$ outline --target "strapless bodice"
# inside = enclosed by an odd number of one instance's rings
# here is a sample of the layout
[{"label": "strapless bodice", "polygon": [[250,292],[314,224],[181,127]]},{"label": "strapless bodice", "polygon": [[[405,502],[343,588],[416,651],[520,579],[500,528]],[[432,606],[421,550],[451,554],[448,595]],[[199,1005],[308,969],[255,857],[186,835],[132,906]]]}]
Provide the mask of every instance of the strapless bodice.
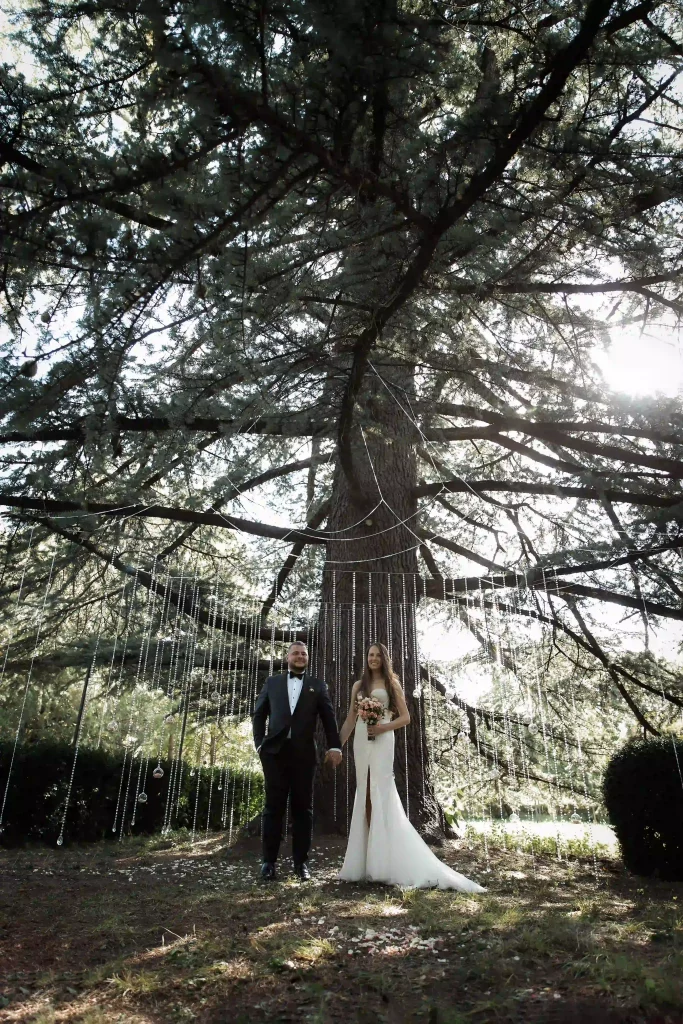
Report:
[{"label": "strapless bodice", "polygon": [[370,696],[375,697],[381,702],[386,709],[389,705],[389,696],[387,690],[384,688],[375,688],[370,691]]}]

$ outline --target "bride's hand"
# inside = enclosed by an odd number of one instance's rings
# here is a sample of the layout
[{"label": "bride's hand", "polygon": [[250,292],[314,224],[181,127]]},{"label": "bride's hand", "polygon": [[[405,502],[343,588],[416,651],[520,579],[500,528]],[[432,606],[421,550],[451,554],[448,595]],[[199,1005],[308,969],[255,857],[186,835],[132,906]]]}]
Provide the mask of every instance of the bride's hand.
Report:
[{"label": "bride's hand", "polygon": [[367,735],[370,737],[375,737],[380,734],[386,731],[386,725],[378,724],[376,725],[369,725],[367,728]]}]

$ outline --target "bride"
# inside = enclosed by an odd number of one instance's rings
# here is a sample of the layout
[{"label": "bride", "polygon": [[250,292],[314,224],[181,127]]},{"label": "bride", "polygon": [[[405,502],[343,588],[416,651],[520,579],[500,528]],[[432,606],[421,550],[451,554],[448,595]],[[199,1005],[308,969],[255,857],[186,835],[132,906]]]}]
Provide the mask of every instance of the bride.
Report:
[{"label": "bride", "polygon": [[[340,732],[342,747],[355,729],[354,748],[357,786],[345,859],[338,878],[344,881],[366,880],[393,884],[405,887],[437,887],[476,893],[486,892],[484,888],[451,869],[436,857],[412,826],[403,809],[394,780],[394,731],[409,725],[410,717],[400,683],[393,670],[388,652],[384,644],[373,644],[368,651],[362,678],[353,684],[349,712]],[[356,700],[360,697],[374,697],[385,706],[383,722],[368,727],[357,714]]]}]

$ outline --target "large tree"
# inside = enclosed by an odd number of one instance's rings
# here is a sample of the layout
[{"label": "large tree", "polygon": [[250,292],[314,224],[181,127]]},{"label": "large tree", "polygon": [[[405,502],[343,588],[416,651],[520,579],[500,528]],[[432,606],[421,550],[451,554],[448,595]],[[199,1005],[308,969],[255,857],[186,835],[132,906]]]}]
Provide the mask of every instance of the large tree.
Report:
[{"label": "large tree", "polygon": [[[263,622],[305,549],[325,545],[322,603],[365,603],[372,570],[379,604],[387,604],[390,575],[427,571],[429,596],[457,601],[463,622],[477,630],[468,610],[472,592],[512,583],[554,592],[537,610],[572,649],[597,660],[641,726],[656,729],[638,703],[648,680],[602,643],[590,609],[604,601],[639,616],[681,619],[681,403],[623,401],[608,392],[592,357],[607,328],[680,316],[681,6],[673,1],[508,2],[256,0],[227,4],[106,0],[25,3],[16,24],[17,65],[2,68],[2,311],[7,331],[2,362],[3,505],[113,566],[120,519],[164,522],[161,557],[186,549],[202,526],[292,543],[263,608]],[[410,735],[411,816],[427,830],[438,822],[438,810],[420,765],[423,726],[410,677],[405,682],[416,727]],[[280,510],[297,517],[285,528],[240,513],[241,496],[278,481]],[[65,514],[92,510],[77,534]]]}]

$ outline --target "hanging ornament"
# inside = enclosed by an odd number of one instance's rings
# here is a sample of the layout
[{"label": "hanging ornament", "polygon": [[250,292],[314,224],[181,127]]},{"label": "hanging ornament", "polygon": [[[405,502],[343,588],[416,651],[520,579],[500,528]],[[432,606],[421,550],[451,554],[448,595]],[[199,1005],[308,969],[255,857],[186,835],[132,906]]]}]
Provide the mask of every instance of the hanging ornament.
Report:
[{"label": "hanging ornament", "polygon": [[208,683],[213,682],[213,681],[215,677],[213,672],[212,671],[208,671],[204,676],[204,681]]},{"label": "hanging ornament", "polygon": [[422,690],[419,686],[415,688],[413,692],[413,696],[415,699],[419,699],[422,695]]},{"label": "hanging ornament", "polygon": [[173,722],[174,720],[174,714],[170,713],[164,716],[164,723],[168,724]]},{"label": "hanging ornament", "polygon": [[527,727],[528,731],[531,735],[537,735],[539,730],[537,723],[534,721],[529,722]]},{"label": "hanging ornament", "polygon": [[521,821],[520,817],[518,813],[514,811],[509,815],[509,816],[508,820],[513,823],[516,823]]},{"label": "hanging ornament", "polygon": [[462,731],[458,734],[457,741],[461,746],[468,746],[470,741],[467,732]]},{"label": "hanging ornament", "polygon": [[190,777],[195,777],[196,773],[195,769],[193,768],[192,768],[189,774],[190,774]]},{"label": "hanging ornament", "polygon": [[114,720],[110,720],[107,726],[108,731],[113,732],[117,731],[118,727],[118,723]]},{"label": "hanging ornament", "polygon": [[63,837],[60,835],[57,840],[57,846],[60,846],[60,848],[63,844]]},{"label": "hanging ornament", "polygon": [[211,693],[210,698],[213,703],[217,704],[221,704],[221,695],[219,691],[216,690]]},{"label": "hanging ornament", "polygon": [[159,764],[153,771],[153,777],[156,779],[161,779],[164,775],[164,770]]},{"label": "hanging ornament", "polygon": [[492,781],[499,780],[501,776],[500,775],[500,771],[497,769],[493,769],[489,774],[489,779]]},{"label": "hanging ornament", "polygon": [[124,739],[124,746],[133,746],[137,741],[137,737],[129,734]]},{"label": "hanging ornament", "polygon": [[148,798],[147,794],[143,791],[138,794],[137,801],[140,804],[146,804],[148,800]]},{"label": "hanging ornament", "polygon": [[575,812],[570,816],[570,821],[575,824],[581,824],[583,819],[581,817],[577,812]]}]

